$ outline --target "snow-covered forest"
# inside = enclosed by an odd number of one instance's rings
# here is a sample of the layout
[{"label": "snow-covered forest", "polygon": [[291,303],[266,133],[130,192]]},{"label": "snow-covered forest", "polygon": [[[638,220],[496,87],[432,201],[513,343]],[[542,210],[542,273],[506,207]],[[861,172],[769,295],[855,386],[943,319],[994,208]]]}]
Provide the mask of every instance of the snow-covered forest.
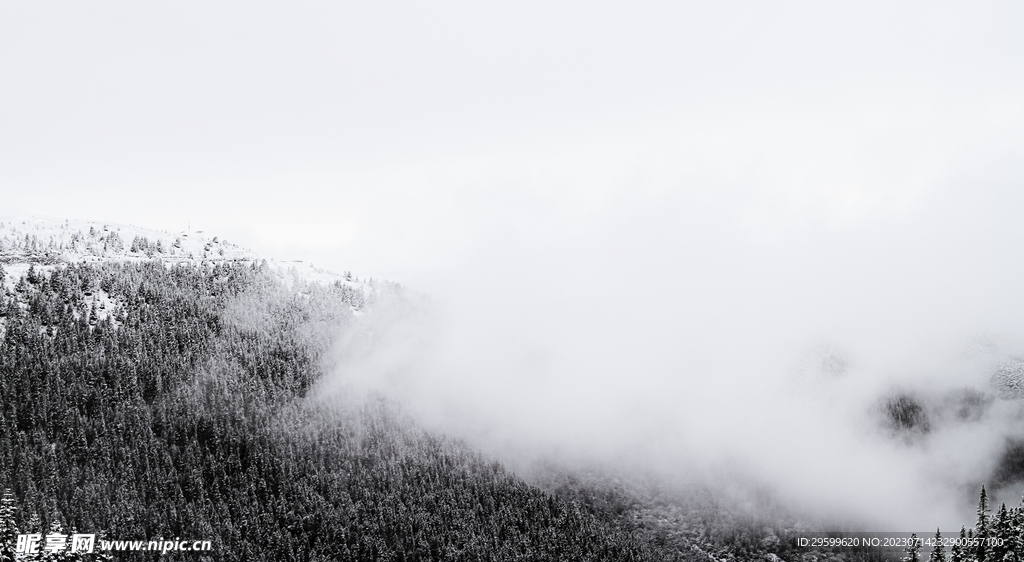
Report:
[{"label": "snow-covered forest", "polygon": [[[84,530],[109,538],[202,537],[214,541],[213,560],[785,560],[869,559],[880,554],[799,549],[794,539],[812,529],[784,511],[749,513],[730,505],[715,488],[658,491],[635,482],[556,467],[525,479],[458,439],[422,428],[396,401],[380,393],[341,397],[318,387],[337,359],[331,349],[340,338],[374,315],[377,300],[413,298],[401,286],[381,281],[363,283],[348,273],[324,281],[325,271],[310,279],[247,254],[217,260],[218,254],[174,260],[170,248],[137,233],[126,244],[115,228],[91,227],[55,243],[30,236],[4,239],[3,290],[0,294],[0,481],[0,554],[6,560],[32,559],[14,552],[18,534]],[[1024,510],[1004,505],[992,513],[986,505],[969,537],[1010,537],[1003,550],[956,550],[953,560],[1000,560],[1020,553]],[[890,407],[893,423],[913,429],[917,409],[898,401]]]}]

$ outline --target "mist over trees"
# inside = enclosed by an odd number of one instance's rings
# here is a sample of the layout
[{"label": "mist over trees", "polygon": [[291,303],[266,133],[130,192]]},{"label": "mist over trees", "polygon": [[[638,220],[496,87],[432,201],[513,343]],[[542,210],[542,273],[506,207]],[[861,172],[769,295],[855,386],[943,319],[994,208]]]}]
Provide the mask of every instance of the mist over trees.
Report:
[{"label": "mist over trees", "polygon": [[[42,275],[35,270],[0,300],[5,330],[0,352],[0,488],[11,490],[2,512],[5,553],[15,532],[40,532],[56,524],[113,538],[194,537],[214,540],[214,560],[419,559],[645,559],[645,547],[629,535],[628,526],[585,505],[541,491],[462,446],[415,429],[381,403],[366,403],[357,411],[344,411],[303,399],[320,373],[321,341],[302,330],[319,320],[323,329],[351,318],[351,293],[339,286],[290,292],[262,272],[259,265],[175,266],[154,263],[73,265]],[[101,292],[118,304],[101,318],[86,295]]]},{"label": "mist over trees", "polygon": [[[172,265],[148,261],[32,267],[0,300],[0,561],[35,559],[14,552],[14,540],[21,533],[84,532],[119,541],[178,537],[213,541],[213,551],[195,557],[214,560],[774,560],[868,560],[872,555],[795,548],[798,527],[791,521],[739,517],[717,506],[713,489],[705,498],[675,504],[598,480],[556,474],[547,483],[530,483],[460,442],[421,429],[383,396],[338,404],[316,392],[332,342],[362,314],[372,313],[373,297],[344,284],[286,286],[259,262],[187,263]],[[1014,543],[983,550],[953,547],[950,560],[1020,560],[1022,509],[1001,507],[993,517],[983,505],[972,537],[1015,536]],[[155,553],[116,553],[128,559],[154,559]],[[132,241],[142,251],[160,251],[140,240]],[[37,559],[76,559],[47,553]],[[104,553],[77,559],[103,559]]]}]

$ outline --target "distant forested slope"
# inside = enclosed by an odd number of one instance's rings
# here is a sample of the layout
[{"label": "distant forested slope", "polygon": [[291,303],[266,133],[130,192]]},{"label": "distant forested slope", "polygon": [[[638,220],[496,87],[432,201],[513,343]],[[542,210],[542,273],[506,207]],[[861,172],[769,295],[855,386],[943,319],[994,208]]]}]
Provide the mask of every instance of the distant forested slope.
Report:
[{"label": "distant forested slope", "polygon": [[12,290],[0,297],[4,334],[0,342],[0,487],[12,490],[18,507],[13,520],[20,532],[47,530],[54,524],[120,539],[182,537],[213,540],[215,560],[640,560],[652,556],[621,521],[581,503],[545,493],[462,447],[404,424],[382,403],[366,402],[358,409],[342,411],[302,398],[320,375],[325,342],[353,316],[342,285],[289,290],[254,264],[167,266],[152,262],[65,266],[44,274],[34,269]]},{"label": "distant forested slope", "polygon": [[[0,291],[0,491],[10,491],[0,502],[0,562],[12,561],[16,534],[57,529],[93,533],[118,541],[180,538],[214,541],[211,553],[177,555],[198,560],[775,560],[857,560],[873,556],[795,549],[789,523],[737,517],[715,505],[714,490],[703,500],[670,501],[570,474],[555,474],[541,487],[527,482],[460,443],[419,429],[384,399],[353,399],[340,406],[310,392],[325,373],[325,356],[333,342],[372,308],[372,296],[343,283],[287,285],[258,261],[184,262],[172,266],[155,261],[111,261],[32,268],[11,288]],[[117,553],[115,559],[157,559],[156,553]]]}]

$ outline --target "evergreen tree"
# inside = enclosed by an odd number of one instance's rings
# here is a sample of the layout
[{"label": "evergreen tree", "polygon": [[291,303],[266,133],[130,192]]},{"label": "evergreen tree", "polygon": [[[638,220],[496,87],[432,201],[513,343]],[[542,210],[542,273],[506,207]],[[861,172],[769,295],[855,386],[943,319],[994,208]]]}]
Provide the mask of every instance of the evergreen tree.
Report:
[{"label": "evergreen tree", "polygon": [[[75,559],[80,557],[70,552],[70,544],[65,542],[70,538],[68,534],[63,531],[63,528],[59,521],[53,520],[48,531],[44,535],[43,542],[40,546],[40,559],[44,562],[76,562]],[[46,544],[47,537],[53,535],[63,535],[65,539],[64,549],[56,550],[50,550],[43,548]]]},{"label": "evergreen tree", "polygon": [[977,511],[978,517],[975,528],[974,538],[978,539],[977,545],[974,550],[974,555],[978,562],[987,562],[987,555],[988,551],[986,542],[990,535],[988,498],[986,490],[983,484],[981,491]]},{"label": "evergreen tree", "polygon": [[935,545],[929,557],[929,562],[947,562],[944,546],[942,544],[942,538],[939,529],[937,528],[935,536]]},{"label": "evergreen tree", "polygon": [[1012,530],[1012,521],[1011,516],[1004,502],[997,513],[992,531],[993,538],[996,539],[990,547],[989,558],[997,562],[1003,562],[1004,558],[1013,550],[1011,546],[1013,541]]},{"label": "evergreen tree", "polygon": [[907,554],[908,555],[902,559],[906,562],[920,562],[920,556],[921,544],[915,532],[910,537],[909,545],[904,549]]}]

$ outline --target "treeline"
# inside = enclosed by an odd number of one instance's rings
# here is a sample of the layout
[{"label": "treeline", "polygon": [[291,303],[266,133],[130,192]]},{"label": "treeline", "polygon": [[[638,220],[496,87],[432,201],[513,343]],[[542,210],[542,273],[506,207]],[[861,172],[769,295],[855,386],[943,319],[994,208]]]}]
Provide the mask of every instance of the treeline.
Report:
[{"label": "treeline", "polygon": [[[196,560],[637,560],[658,558],[658,553],[632,535],[630,520],[575,498],[544,492],[458,444],[416,429],[379,402],[341,409],[305,396],[322,374],[322,357],[334,329],[351,321],[351,305],[363,302],[345,285],[287,290],[258,264],[166,265],[150,262],[65,266],[46,273],[33,270],[15,289],[0,294],[0,488],[12,492],[0,515],[0,560],[11,560],[17,534],[71,529],[119,540],[183,538],[214,541],[214,551]],[[107,294],[115,309],[101,319],[89,313],[90,295]],[[117,558],[156,559],[157,554],[137,553]]]},{"label": "treeline", "polygon": [[[1024,498],[1019,506],[1008,508],[1004,502],[993,517],[991,513],[987,491],[983,485],[980,494],[976,523],[972,529],[961,528],[959,535],[951,540],[944,540],[940,530],[936,530],[934,538],[928,541],[919,540],[916,535],[912,535],[910,544],[906,550],[907,556],[903,559],[909,562],[919,562],[922,558],[921,551],[923,546],[931,546],[928,562],[1016,562],[1024,560]],[[951,545],[947,554],[946,544]]]},{"label": "treeline", "polygon": [[32,256],[39,262],[49,264],[57,263],[62,253],[71,251],[100,256],[119,253],[124,250],[125,244],[118,232],[105,226],[101,230],[91,226],[88,233],[64,231],[68,234],[57,238],[52,236],[46,239],[39,238],[36,234],[20,233],[13,222],[0,222],[0,255],[13,254]]}]

